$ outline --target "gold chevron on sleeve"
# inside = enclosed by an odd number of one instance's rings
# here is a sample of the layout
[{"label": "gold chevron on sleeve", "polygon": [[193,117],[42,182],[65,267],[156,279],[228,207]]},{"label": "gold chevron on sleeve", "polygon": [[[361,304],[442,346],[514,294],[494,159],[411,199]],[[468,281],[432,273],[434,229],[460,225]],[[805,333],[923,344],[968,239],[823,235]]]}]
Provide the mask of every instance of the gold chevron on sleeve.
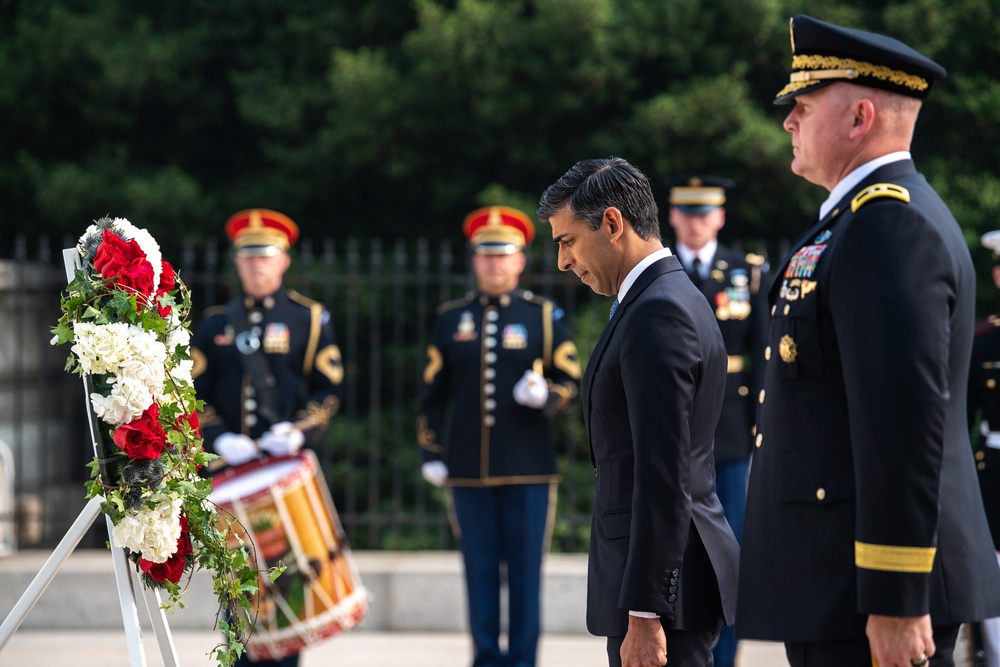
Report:
[{"label": "gold chevron on sleeve", "polygon": [[425,384],[431,384],[436,376],[443,366],[443,357],[440,351],[433,344],[427,348],[427,354],[429,360],[423,374],[423,380]]},{"label": "gold chevron on sleeve", "polygon": [[565,372],[574,380],[579,380],[581,376],[581,370],[577,355],[577,350],[573,341],[568,340],[563,342],[555,351],[554,356],[554,366]]},{"label": "gold chevron on sleeve", "polygon": [[927,573],[931,572],[936,552],[936,547],[907,547],[871,544],[855,541],[855,561],[857,567],[867,569],[893,572],[916,573]]},{"label": "gold chevron on sleeve", "polygon": [[329,379],[332,384],[336,385],[340,385],[343,380],[344,372],[342,361],[341,353],[338,346],[334,345],[329,345],[325,347],[316,355],[315,362],[316,369]]}]

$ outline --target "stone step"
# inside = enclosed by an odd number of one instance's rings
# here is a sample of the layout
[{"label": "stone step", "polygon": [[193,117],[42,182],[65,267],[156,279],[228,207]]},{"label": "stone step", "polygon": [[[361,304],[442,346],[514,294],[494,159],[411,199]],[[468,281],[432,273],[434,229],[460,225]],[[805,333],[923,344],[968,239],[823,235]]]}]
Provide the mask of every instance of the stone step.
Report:
[{"label": "stone step", "polygon": [[[458,552],[388,552],[363,551],[352,553],[355,563],[371,599],[370,609],[361,630],[413,632],[460,632],[465,630],[465,602],[462,565]],[[23,629],[112,629],[121,627],[122,622],[110,552],[102,549],[79,549],[68,557],[51,583],[21,624]],[[586,633],[585,620],[587,556],[583,554],[549,554],[544,565],[543,604],[543,626],[546,632],[561,634]],[[6,618],[50,556],[49,551],[25,550],[0,559],[0,618]],[[200,571],[195,574],[183,597],[184,608],[168,613],[168,624],[175,629],[205,629],[213,627],[218,609],[209,573]],[[145,611],[140,611],[140,620],[148,626]]]}]

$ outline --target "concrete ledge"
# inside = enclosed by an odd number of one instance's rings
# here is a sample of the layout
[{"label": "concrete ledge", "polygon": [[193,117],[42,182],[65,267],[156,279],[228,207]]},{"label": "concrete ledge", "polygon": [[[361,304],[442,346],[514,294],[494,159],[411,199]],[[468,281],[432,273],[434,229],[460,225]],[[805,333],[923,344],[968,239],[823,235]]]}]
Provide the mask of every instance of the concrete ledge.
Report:
[{"label": "concrete ledge", "polygon": [[[360,630],[416,632],[463,632],[465,628],[465,601],[462,565],[458,552],[353,552],[364,585],[371,595],[370,611]],[[97,549],[80,549],[70,556],[22,624],[23,629],[114,629],[122,624],[110,552]],[[544,565],[543,594],[543,626],[546,632],[564,634],[585,633],[586,577],[587,557],[582,554],[549,554]],[[5,619],[51,554],[46,551],[23,551],[0,560],[0,617]],[[186,607],[169,614],[168,623],[174,629],[211,629],[219,607],[213,595],[211,578],[206,572],[197,572],[183,598]],[[149,623],[141,610],[140,618]]]}]

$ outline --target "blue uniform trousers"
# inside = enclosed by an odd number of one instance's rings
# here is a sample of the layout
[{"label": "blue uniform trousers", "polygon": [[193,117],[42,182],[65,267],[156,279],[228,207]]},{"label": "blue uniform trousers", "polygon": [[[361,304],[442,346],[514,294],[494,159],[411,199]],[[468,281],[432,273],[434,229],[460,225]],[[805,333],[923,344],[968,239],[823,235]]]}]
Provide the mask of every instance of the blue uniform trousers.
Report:
[{"label": "blue uniform trousers", "polygon": [[[546,546],[546,531],[551,483],[485,487],[451,487],[465,570],[469,623],[475,652],[474,667],[534,667],[541,624],[540,604],[542,559]],[[508,651],[503,654],[499,643],[501,623],[500,611],[501,564],[506,563],[509,598]]]},{"label": "blue uniform trousers", "polygon": [[[716,464],[716,476],[717,494],[724,509],[725,515],[738,542],[741,541],[742,528],[746,502],[748,467],[748,460],[734,460]],[[724,626],[713,650],[713,654],[715,667],[733,667],[737,650],[737,641],[735,635],[734,626]]]}]

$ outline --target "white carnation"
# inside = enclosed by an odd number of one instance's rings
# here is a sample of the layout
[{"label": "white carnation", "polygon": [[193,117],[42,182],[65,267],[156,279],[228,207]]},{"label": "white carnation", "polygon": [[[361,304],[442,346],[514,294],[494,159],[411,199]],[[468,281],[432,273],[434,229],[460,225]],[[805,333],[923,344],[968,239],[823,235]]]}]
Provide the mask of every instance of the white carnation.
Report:
[{"label": "white carnation", "polygon": [[154,494],[149,500],[156,505],[152,510],[145,504],[136,510],[129,510],[112,529],[112,539],[115,546],[139,553],[147,560],[156,563],[166,562],[176,551],[177,543],[181,533],[180,514],[182,498],[171,499],[163,494]]},{"label": "white carnation", "polygon": [[81,322],[74,322],[74,343],[71,349],[78,359],[84,372],[90,374],[102,374],[115,373],[122,362],[130,358],[132,352],[129,325],[122,323],[103,325]]}]

